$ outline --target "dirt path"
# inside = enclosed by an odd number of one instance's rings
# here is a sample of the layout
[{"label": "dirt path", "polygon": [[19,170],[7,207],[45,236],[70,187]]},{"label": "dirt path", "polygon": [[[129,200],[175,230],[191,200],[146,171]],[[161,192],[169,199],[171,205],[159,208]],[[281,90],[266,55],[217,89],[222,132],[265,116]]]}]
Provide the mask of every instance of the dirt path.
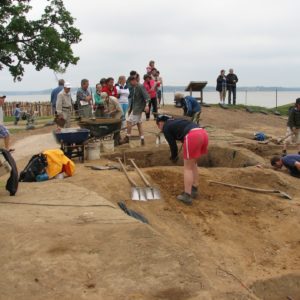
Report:
[{"label": "dirt path", "polygon": [[[155,136],[150,132],[157,131],[152,121],[145,123],[147,145],[144,149],[122,147],[120,153],[110,156],[113,161],[115,156],[133,157],[139,165],[143,167],[151,183],[161,188],[162,200],[142,203],[130,201],[130,187],[121,171],[91,171],[86,165],[102,165],[110,162],[106,159],[76,165],[76,175],[70,178],[39,183],[22,183],[16,198],[8,197],[5,191],[0,191],[0,245],[1,249],[0,262],[4,275],[0,279],[0,299],[106,299],[147,300],[164,299],[168,300],[253,299],[279,300],[284,299],[300,300],[300,236],[300,192],[299,179],[292,178],[287,173],[247,166],[265,162],[272,155],[281,151],[280,147],[273,145],[259,145],[251,139],[254,131],[265,131],[279,136],[284,133],[285,121],[277,117],[222,110],[218,108],[205,108],[202,117],[205,124],[213,125],[209,156],[200,161],[200,197],[189,207],[177,202],[175,196],[182,191],[182,167],[171,165],[168,160],[168,146],[155,147]],[[43,150],[57,146],[50,132],[26,137],[15,142],[15,156],[20,166],[31,156]],[[293,197],[292,201],[284,200],[276,195],[262,194],[210,185],[208,180],[216,180],[255,187],[281,189]],[[121,199],[127,206],[143,214],[149,220],[150,225],[143,224],[124,214],[116,205]],[[232,146],[232,140],[242,140],[241,146]],[[131,176],[142,184],[136,173],[130,170]],[[168,111],[179,112],[172,108]]]}]

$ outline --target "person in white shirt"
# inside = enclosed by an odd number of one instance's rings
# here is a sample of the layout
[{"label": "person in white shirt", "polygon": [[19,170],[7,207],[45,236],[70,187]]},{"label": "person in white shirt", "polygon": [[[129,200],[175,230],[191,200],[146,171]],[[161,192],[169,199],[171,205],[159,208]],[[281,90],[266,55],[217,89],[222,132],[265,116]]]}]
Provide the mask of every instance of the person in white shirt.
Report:
[{"label": "person in white shirt", "polygon": [[125,127],[126,121],[126,115],[129,107],[128,98],[130,93],[129,88],[126,83],[126,77],[124,76],[120,76],[117,84],[116,85],[118,96],[119,102],[123,112],[122,119],[122,127]]}]

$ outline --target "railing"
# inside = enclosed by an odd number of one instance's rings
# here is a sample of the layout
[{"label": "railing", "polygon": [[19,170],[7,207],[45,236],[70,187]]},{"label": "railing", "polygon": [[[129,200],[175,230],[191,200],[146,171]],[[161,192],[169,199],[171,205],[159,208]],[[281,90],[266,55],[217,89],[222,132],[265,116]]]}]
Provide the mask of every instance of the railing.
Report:
[{"label": "railing", "polygon": [[36,116],[41,117],[47,116],[51,116],[52,114],[51,104],[50,103],[40,102],[5,102],[3,106],[3,111],[5,116],[13,116],[14,111],[17,103],[18,104],[19,104],[20,109],[29,113],[35,113]]}]

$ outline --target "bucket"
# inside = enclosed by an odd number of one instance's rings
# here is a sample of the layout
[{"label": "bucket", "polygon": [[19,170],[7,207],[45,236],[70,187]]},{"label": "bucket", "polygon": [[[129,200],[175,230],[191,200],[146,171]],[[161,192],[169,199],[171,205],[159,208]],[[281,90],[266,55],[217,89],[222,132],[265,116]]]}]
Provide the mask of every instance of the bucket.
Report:
[{"label": "bucket", "polygon": [[89,143],[86,147],[87,160],[96,160],[100,159],[100,143],[98,142],[94,142],[96,143]]},{"label": "bucket", "polygon": [[102,143],[102,149],[104,153],[113,153],[114,151],[114,139],[111,139],[107,140],[103,140]]},{"label": "bucket", "polygon": [[129,140],[129,142],[130,148],[134,148],[141,147],[141,141],[140,136],[131,136]]}]

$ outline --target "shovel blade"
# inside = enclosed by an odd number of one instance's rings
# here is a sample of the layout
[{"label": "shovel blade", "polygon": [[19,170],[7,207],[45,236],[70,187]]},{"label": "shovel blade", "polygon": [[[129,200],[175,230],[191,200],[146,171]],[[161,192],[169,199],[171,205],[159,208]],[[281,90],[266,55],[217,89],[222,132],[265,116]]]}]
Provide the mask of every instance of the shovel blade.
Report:
[{"label": "shovel blade", "polygon": [[138,188],[139,194],[139,200],[142,201],[147,201],[146,193],[145,192],[143,188]]},{"label": "shovel blade", "polygon": [[131,199],[135,201],[139,201],[140,199],[140,197],[138,189],[134,187],[132,187],[131,192]]},{"label": "shovel blade", "polygon": [[154,200],[154,195],[151,188],[149,187],[150,188],[145,188],[145,192],[147,200]]},{"label": "shovel blade", "polygon": [[160,190],[157,188],[152,188],[153,198],[155,200],[160,200],[161,198]]}]

